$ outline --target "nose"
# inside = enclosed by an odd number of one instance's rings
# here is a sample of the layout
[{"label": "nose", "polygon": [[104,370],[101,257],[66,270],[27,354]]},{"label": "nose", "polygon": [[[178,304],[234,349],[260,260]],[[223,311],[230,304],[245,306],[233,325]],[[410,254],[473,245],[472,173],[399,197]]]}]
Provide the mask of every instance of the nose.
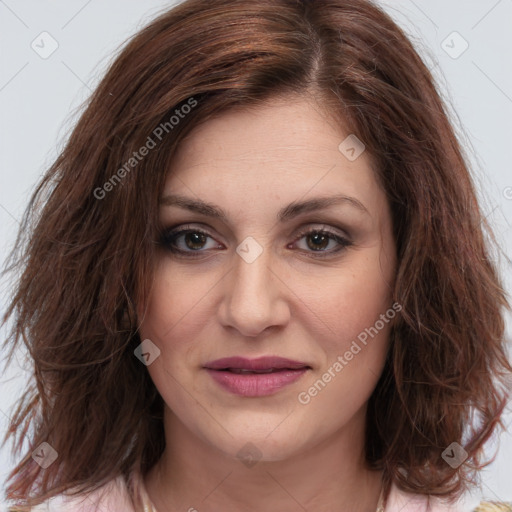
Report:
[{"label": "nose", "polygon": [[218,310],[219,319],[223,326],[234,328],[241,334],[248,337],[256,337],[268,328],[286,325],[290,317],[289,303],[286,296],[290,292],[285,282],[280,276],[275,260],[265,248],[262,253],[253,262],[248,262],[237,254],[234,255],[234,267],[225,277],[223,292],[223,299]]}]

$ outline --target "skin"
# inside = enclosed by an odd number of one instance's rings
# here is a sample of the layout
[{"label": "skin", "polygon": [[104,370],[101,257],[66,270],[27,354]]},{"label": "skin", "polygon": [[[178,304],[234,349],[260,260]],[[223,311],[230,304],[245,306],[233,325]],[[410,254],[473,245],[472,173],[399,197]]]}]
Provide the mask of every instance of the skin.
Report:
[{"label": "skin", "polygon": [[[149,338],[162,352],[147,368],[166,405],[164,422],[167,450],[145,478],[147,492],[159,512],[236,510],[241,511],[375,511],[381,488],[381,472],[367,470],[364,461],[364,425],[367,402],[378,381],[389,345],[389,321],[306,406],[298,401],[298,393],[306,391],[349,349],[352,342],[391,308],[396,256],[389,206],[366,151],[350,162],[337,148],[350,132],[339,127],[309,95],[284,99],[276,97],[263,106],[228,111],[196,128],[182,144],[173,162],[162,196],[177,194],[216,205],[224,210],[228,219],[221,220],[174,205],[160,205],[160,220],[163,228],[200,228],[208,233],[206,240],[188,239],[183,235],[174,241],[189,254],[199,246],[199,259],[173,254],[168,247],[161,246],[149,301],[144,311],[139,311],[141,339]],[[307,363],[312,368],[296,382],[266,397],[240,397],[222,389],[202,367],[208,361],[235,355],[253,358],[271,354]],[[336,194],[348,195],[363,204],[362,210],[347,201],[279,222],[276,213],[291,203]],[[250,235],[264,251],[250,264],[238,255],[236,249]],[[300,231],[323,228],[348,239],[352,244],[344,248],[333,239],[315,243],[314,235],[301,235]],[[245,465],[236,454],[250,441],[262,456],[252,468]],[[319,258],[318,244],[328,257]]]}]

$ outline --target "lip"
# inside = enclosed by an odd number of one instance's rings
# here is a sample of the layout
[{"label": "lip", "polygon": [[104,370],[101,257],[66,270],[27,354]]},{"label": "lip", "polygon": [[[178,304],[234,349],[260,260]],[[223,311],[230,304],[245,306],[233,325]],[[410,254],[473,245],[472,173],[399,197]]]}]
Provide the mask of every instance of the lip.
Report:
[{"label": "lip", "polygon": [[[227,391],[240,396],[251,397],[269,396],[276,393],[282,388],[295,382],[311,368],[307,363],[274,356],[266,356],[255,359],[249,359],[241,357],[233,357],[223,358],[206,363],[204,367],[214,381]],[[261,373],[244,373],[253,371]]]}]

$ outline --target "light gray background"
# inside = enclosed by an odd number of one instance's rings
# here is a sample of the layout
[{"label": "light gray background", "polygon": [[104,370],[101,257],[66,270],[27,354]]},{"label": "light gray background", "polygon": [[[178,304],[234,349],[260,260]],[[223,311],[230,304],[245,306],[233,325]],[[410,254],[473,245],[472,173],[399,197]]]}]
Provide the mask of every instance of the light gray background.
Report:
[{"label": "light gray background", "polygon": [[[170,1],[102,0],[0,0],[0,40],[1,44],[0,95],[1,120],[0,125],[0,241],[2,262],[12,244],[23,211],[39,177],[55,158],[76,117],[76,110],[95,87],[119,46],[163,9],[172,5]],[[474,174],[484,209],[507,256],[512,254],[512,177],[509,153],[512,141],[512,70],[510,64],[512,45],[512,0],[386,0],[380,2],[410,36],[436,76],[443,95],[453,107],[451,114],[474,167]],[[480,498],[512,501],[512,406],[503,419],[508,429],[487,450],[491,454],[497,451],[496,461],[484,471],[482,489],[466,500],[471,506]],[[0,407],[0,435],[5,431],[10,407],[17,402],[27,378],[20,365],[13,363],[1,380]],[[59,43],[56,51],[44,60],[30,45],[45,30]],[[6,448],[0,451],[0,481],[4,482],[7,472],[14,465]],[[512,290],[510,261],[503,255],[500,262],[507,290]],[[3,279],[1,286],[2,312],[9,294],[9,283]],[[510,315],[507,320],[510,338]]]}]

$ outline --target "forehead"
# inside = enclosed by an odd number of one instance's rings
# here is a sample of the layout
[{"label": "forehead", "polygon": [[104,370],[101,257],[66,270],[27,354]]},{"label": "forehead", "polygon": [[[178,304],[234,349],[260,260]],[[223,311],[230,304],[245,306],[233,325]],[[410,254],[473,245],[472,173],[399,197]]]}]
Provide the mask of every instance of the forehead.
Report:
[{"label": "forehead", "polygon": [[293,96],[287,99],[279,97],[268,100],[264,105],[233,108],[205,122],[197,127],[183,140],[175,157],[173,168],[181,167],[184,162],[189,166],[199,163],[207,157],[216,161],[238,159],[242,161],[270,162],[278,158],[288,161],[292,164],[306,156],[317,162],[316,153],[337,152],[339,143],[346,136],[340,124],[325,114],[322,107],[307,96]]},{"label": "forehead", "polygon": [[[219,204],[232,204],[238,211],[249,204],[253,207],[262,204],[267,208],[274,202],[280,204],[310,197],[341,193],[356,197],[369,208],[376,210],[382,207],[384,194],[377,181],[370,156],[365,150],[354,160],[354,152],[346,154],[346,146],[351,144],[353,136],[326,114],[317,103],[305,97],[296,97],[291,100],[276,99],[257,107],[230,110],[196,127],[182,143],[173,160],[163,193],[179,193],[198,197]],[[361,151],[361,147],[357,145],[355,155]]]}]

